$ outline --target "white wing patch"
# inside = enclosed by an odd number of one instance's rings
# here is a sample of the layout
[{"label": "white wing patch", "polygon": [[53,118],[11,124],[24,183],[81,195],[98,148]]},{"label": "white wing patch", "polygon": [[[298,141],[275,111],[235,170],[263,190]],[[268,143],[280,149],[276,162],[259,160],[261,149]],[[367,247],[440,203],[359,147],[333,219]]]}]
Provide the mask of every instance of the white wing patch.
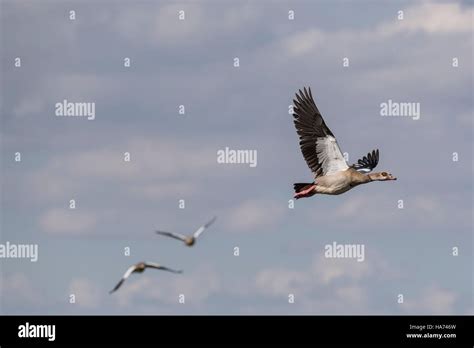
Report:
[{"label": "white wing patch", "polygon": [[321,163],[323,175],[329,175],[338,172],[346,170],[349,168],[344,158],[336,140],[334,137],[328,135],[325,137],[321,137],[317,138],[316,145],[316,151],[319,163]]},{"label": "white wing patch", "polygon": [[199,235],[207,228],[205,226],[201,226],[193,235],[195,239],[196,238],[200,236]]},{"label": "white wing patch", "polygon": [[135,270],[135,266],[136,265],[132,266],[127,270],[123,276],[123,278],[124,280],[128,278],[134,271]]},{"label": "white wing patch", "polygon": [[158,268],[161,268],[162,266],[156,263],[152,262],[148,262],[144,265]]},{"label": "white wing patch", "polygon": [[194,238],[198,238],[201,233],[212,224],[213,224],[216,219],[216,217],[214,217],[204,225],[200,227],[197,231],[194,232],[193,236]]}]

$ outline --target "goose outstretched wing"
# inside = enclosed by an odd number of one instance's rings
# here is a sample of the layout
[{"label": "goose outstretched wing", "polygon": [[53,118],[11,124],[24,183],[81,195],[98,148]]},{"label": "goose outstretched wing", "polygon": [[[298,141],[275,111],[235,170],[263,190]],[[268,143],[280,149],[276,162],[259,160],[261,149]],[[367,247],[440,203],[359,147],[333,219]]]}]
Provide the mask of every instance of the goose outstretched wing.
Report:
[{"label": "goose outstretched wing", "polygon": [[136,265],[132,265],[134,266],[129,267],[125,273],[124,274],[122,278],[117,284],[109,293],[112,293],[118,290],[125,281],[136,269]]},{"label": "goose outstretched wing", "polygon": [[187,237],[181,234],[169,232],[163,231],[154,231],[158,234],[169,237],[183,241],[185,241]]},{"label": "goose outstretched wing", "polygon": [[311,89],[305,87],[303,91],[299,90],[299,95],[297,92],[294,102],[293,114],[295,127],[299,136],[300,142],[300,147],[304,158],[307,164],[316,177],[335,173],[349,168],[345,160],[334,135],[325,123],[323,118],[316,105],[312,96]]},{"label": "goose outstretched wing", "polygon": [[150,268],[152,268],[166,271],[174,273],[182,273],[182,270],[177,270],[163,266],[159,264],[150,262],[146,262],[145,265],[145,267]]},{"label": "goose outstretched wing", "polygon": [[361,159],[359,159],[357,163],[353,164],[351,167],[355,169],[360,172],[367,173],[371,172],[377,165],[379,160],[379,150],[377,149],[369,153]]},{"label": "goose outstretched wing", "polygon": [[200,234],[212,224],[216,219],[216,217],[213,217],[211,220],[194,232],[193,236],[194,238],[198,238]]}]

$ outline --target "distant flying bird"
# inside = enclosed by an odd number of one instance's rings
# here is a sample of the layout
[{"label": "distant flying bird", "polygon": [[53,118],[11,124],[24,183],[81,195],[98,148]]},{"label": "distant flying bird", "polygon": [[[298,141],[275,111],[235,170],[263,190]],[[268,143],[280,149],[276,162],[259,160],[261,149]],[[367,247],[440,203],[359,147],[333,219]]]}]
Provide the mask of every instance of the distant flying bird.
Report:
[{"label": "distant flying bird", "polygon": [[109,292],[110,294],[114,292],[119,289],[126,279],[133,273],[142,273],[144,272],[146,268],[150,268],[162,270],[167,271],[174,273],[182,273],[182,270],[176,270],[162,266],[158,264],[149,262],[141,262],[134,265],[127,269],[122,278],[113,289]]},{"label": "distant flying bird", "polygon": [[294,101],[294,122],[300,141],[300,146],[304,159],[314,175],[315,181],[311,183],[294,183],[295,199],[313,196],[316,192],[320,194],[337,195],[343,193],[358,185],[374,181],[382,181],[397,180],[387,171],[369,174],[377,165],[379,160],[379,151],[375,150],[349,167],[344,158],[334,135],[326,125],[312,97],[311,88],[305,89],[303,93],[300,89]]},{"label": "distant flying bird", "polygon": [[186,246],[190,247],[194,245],[197,239],[205,229],[209,227],[216,219],[216,217],[214,217],[208,222],[202,226],[191,235],[184,235],[176,233],[161,231],[156,231],[156,233],[165,236],[177,239],[184,242]]}]

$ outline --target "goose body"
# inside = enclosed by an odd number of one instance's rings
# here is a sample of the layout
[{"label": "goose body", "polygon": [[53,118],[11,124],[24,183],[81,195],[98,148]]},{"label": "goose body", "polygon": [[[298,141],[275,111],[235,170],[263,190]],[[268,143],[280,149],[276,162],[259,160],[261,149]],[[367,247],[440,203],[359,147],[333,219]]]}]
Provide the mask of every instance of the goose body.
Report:
[{"label": "goose body", "polygon": [[365,156],[356,163],[349,166],[345,160],[334,134],[327,126],[312,97],[311,88],[298,92],[294,101],[294,124],[300,140],[300,147],[304,158],[314,177],[314,183],[294,183],[295,199],[312,196],[318,194],[338,195],[348,191],[356,186],[373,181],[382,181],[397,180],[389,172],[370,173],[378,165],[379,151],[375,150]]},{"label": "goose body", "polygon": [[351,177],[343,172],[338,172],[331,175],[323,176],[318,180],[318,184],[315,187],[315,191],[316,193],[336,195],[346,192],[352,188],[351,183]]}]

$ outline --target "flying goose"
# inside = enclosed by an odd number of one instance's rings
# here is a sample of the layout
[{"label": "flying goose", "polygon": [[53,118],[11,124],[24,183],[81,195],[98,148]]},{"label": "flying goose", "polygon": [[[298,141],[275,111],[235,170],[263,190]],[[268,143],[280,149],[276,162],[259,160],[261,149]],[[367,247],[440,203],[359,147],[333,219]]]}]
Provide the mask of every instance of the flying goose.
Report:
[{"label": "flying goose", "polygon": [[133,273],[142,273],[144,272],[146,268],[151,268],[168,271],[174,273],[182,273],[182,270],[176,270],[166,267],[160,265],[155,263],[147,262],[140,262],[134,265],[133,265],[127,269],[122,278],[113,289],[109,292],[110,294],[114,292],[119,289],[126,279]]},{"label": "flying goose", "polygon": [[293,114],[295,127],[300,140],[300,146],[304,159],[314,175],[315,181],[311,183],[294,183],[295,199],[310,197],[317,193],[322,194],[337,195],[345,192],[359,185],[374,181],[381,181],[398,180],[387,171],[368,174],[377,166],[379,159],[379,151],[375,150],[349,167],[344,158],[334,135],[325,123],[312,97],[311,89],[304,88],[303,93],[300,89],[296,96],[296,100],[293,100],[294,104]]},{"label": "flying goose", "polygon": [[189,236],[176,233],[161,231],[156,231],[156,233],[162,235],[180,240],[184,242],[186,246],[190,247],[194,245],[196,241],[197,238],[201,235],[203,231],[211,225],[216,219],[216,217],[214,217],[208,222],[202,226],[191,235],[189,235]]}]

